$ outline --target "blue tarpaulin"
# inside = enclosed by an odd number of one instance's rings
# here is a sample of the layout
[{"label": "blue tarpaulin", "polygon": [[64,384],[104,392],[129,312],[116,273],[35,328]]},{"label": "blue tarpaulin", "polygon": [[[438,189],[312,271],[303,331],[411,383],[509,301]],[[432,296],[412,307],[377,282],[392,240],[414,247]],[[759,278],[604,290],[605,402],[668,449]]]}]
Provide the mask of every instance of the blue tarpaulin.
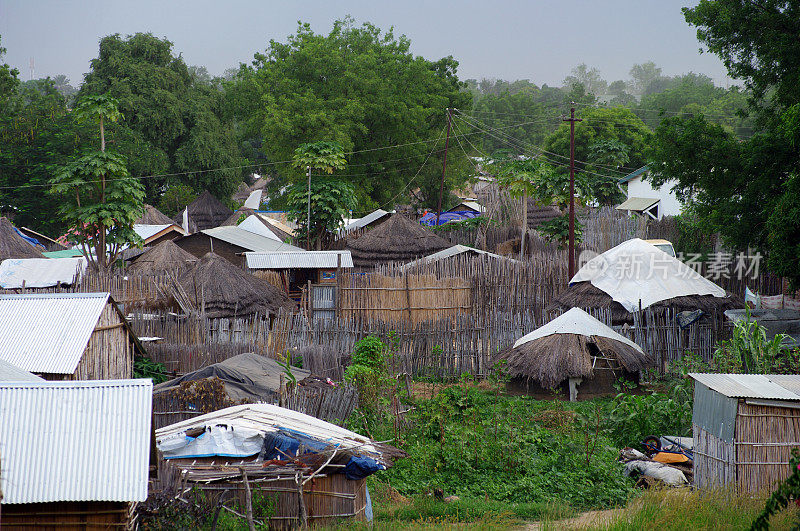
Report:
[{"label": "blue tarpaulin", "polygon": [[[439,225],[452,221],[462,221],[480,216],[482,214],[472,211],[457,211],[455,212],[443,212],[440,216]],[[428,226],[436,226],[436,213],[426,213],[420,220],[420,224]]]},{"label": "blue tarpaulin", "polygon": [[385,470],[386,467],[370,457],[366,457],[352,456],[345,466],[344,471],[346,478],[350,480],[357,480],[365,478],[374,473],[381,470]]},{"label": "blue tarpaulin", "polygon": [[39,247],[45,250],[45,246],[40,243],[36,238],[31,237],[24,234],[15,227],[13,227],[16,233],[25,240],[29,243],[35,247]]}]

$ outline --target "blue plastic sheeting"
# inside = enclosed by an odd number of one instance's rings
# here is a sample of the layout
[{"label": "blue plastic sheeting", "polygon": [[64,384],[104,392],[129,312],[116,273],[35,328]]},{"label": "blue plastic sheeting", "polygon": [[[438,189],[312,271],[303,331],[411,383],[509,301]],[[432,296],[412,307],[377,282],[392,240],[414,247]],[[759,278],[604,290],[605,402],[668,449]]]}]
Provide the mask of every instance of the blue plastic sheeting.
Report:
[{"label": "blue plastic sheeting", "polygon": [[312,451],[321,451],[327,446],[324,442],[310,437],[302,433],[289,430],[279,430],[281,431],[265,433],[261,457],[265,460],[269,460],[274,459],[283,460],[287,459],[287,456],[296,457],[299,448],[301,444],[306,448]]},{"label": "blue plastic sheeting", "polygon": [[346,478],[350,480],[357,480],[365,478],[374,473],[381,470],[385,470],[385,466],[381,464],[369,457],[352,456],[345,466],[344,471]]},{"label": "blue plastic sheeting", "polygon": [[[452,221],[462,221],[480,216],[482,214],[472,211],[458,211],[454,212],[443,212],[440,217],[439,221],[439,225]],[[428,226],[436,226],[436,213],[427,213],[420,220],[420,224]]]},{"label": "blue plastic sheeting", "polygon": [[15,227],[13,227],[16,233],[25,240],[29,243],[35,247],[39,247],[45,250],[45,246],[40,243],[36,238],[31,237],[24,234]]},{"label": "blue plastic sheeting", "polygon": [[365,518],[367,522],[373,522],[373,511],[371,499],[369,491],[365,485],[366,497],[365,514]]}]

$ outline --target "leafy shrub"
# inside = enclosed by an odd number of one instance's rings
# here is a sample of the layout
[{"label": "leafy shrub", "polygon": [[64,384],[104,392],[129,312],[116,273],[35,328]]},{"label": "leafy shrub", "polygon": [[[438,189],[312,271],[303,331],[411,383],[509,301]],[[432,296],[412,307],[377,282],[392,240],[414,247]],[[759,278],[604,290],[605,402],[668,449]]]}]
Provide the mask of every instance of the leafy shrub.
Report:
[{"label": "leafy shrub", "polygon": [[392,395],[392,391],[396,388],[396,381],[389,375],[387,355],[389,350],[386,344],[374,336],[367,336],[357,342],[353,351],[351,365],[346,368],[344,375],[345,381],[349,382],[357,389],[359,396],[359,409],[361,413],[371,418],[379,414]]},{"label": "leafy shrub", "polygon": [[691,429],[692,407],[691,395],[681,398],[663,393],[654,392],[648,395],[637,395],[621,393],[616,396],[610,409],[605,419],[605,425],[611,439],[617,447],[629,446],[638,448],[641,442],[648,436],[674,435],[679,436],[691,436]]},{"label": "leafy shrub", "polygon": [[162,383],[170,379],[170,375],[168,373],[165,365],[154,361],[149,358],[137,356],[134,360],[133,374],[135,378],[151,378],[154,384]]}]

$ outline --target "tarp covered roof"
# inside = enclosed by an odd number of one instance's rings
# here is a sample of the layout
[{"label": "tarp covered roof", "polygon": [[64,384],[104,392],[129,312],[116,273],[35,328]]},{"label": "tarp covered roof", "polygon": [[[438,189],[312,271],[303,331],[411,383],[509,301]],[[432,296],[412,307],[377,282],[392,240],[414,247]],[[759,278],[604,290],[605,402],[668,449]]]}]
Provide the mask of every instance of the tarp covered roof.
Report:
[{"label": "tarp covered roof", "polygon": [[587,336],[601,336],[621,342],[643,353],[640,346],[621,335],[600,321],[579,308],[572,308],[563,314],[517,340],[513,346],[515,348],[533,340],[555,334],[573,334]]},{"label": "tarp covered roof", "polygon": [[588,282],[604,292],[630,312],[646,308],[655,303],[677,297],[708,295],[721,298],[725,297],[725,290],[704,277],[682,262],[641,239],[636,238],[627,241],[589,260],[570,281],[570,285],[582,282]]},{"label": "tarp covered roof", "polygon": [[64,285],[71,284],[82,275],[86,268],[87,262],[84,257],[78,258],[49,258],[9,259],[3,260],[0,264],[0,288],[7,289],[19,289],[23,287],[30,288],[43,288],[52,287],[60,284]]}]

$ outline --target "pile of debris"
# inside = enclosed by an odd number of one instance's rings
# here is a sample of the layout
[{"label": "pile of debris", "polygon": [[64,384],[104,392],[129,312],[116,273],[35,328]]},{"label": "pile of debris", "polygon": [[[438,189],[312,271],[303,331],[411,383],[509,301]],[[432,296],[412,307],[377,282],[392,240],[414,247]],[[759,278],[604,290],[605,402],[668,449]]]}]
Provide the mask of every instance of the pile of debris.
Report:
[{"label": "pile of debris", "polygon": [[660,437],[649,437],[642,442],[645,452],[641,452],[631,448],[624,448],[620,453],[620,460],[624,465],[624,474],[629,477],[637,478],[637,487],[648,488],[657,485],[666,485],[676,487],[691,485],[693,481],[693,439],[685,437],[664,436]]}]

